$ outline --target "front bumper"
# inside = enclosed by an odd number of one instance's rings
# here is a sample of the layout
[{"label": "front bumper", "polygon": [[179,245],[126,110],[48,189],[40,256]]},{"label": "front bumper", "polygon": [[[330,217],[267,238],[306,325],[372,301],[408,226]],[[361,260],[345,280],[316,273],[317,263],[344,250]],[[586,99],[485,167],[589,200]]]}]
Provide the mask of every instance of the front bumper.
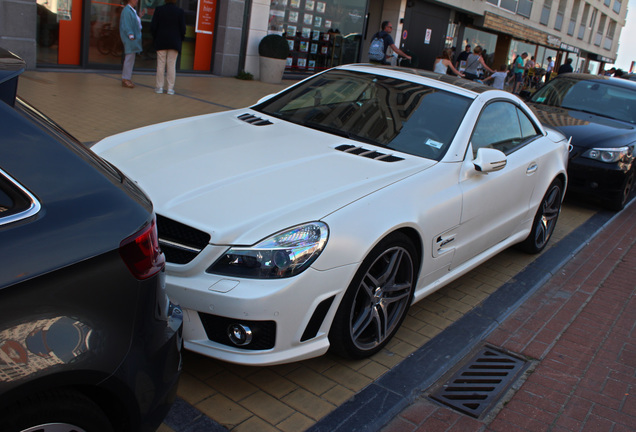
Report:
[{"label": "front bumper", "polygon": [[591,195],[603,199],[610,199],[622,196],[625,179],[632,166],[632,162],[627,163],[623,162],[611,163],[606,163],[578,156],[574,156],[569,160],[568,169],[568,190],[575,193]]},{"label": "front bumper", "polygon": [[[184,309],[184,344],[185,348],[207,356],[234,363],[248,365],[269,365],[292,362],[323,355],[329,349],[328,332],[340,301],[356,269],[355,264],[324,271],[318,271],[311,268],[292,278],[266,280],[233,278],[203,273],[193,277],[171,273],[167,279],[168,292]],[[227,335],[228,326],[234,324],[245,326],[255,330],[252,342],[244,346],[235,345]]]}]

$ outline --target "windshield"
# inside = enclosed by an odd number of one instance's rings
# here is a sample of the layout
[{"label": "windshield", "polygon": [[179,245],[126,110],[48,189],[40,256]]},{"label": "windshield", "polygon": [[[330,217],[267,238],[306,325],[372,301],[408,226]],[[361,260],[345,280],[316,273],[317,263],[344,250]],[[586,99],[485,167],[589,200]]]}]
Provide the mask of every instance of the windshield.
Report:
[{"label": "windshield", "polygon": [[568,78],[562,78],[551,81],[533,95],[530,102],[585,112],[634,124],[636,123],[636,91],[631,89],[617,86],[598,80],[591,81]]},{"label": "windshield", "polygon": [[311,79],[289,89],[283,93],[254,107],[258,111],[303,126],[406,153],[440,161],[447,150],[472,100],[466,97],[420,84],[389,77],[350,71],[332,70]]}]

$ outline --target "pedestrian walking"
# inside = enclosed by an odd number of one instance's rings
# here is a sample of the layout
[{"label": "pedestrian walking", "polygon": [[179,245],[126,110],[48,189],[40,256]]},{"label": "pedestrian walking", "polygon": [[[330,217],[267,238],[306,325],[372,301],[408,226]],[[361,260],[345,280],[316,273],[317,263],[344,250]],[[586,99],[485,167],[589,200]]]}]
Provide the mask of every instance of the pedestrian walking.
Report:
[{"label": "pedestrian walking", "polygon": [[457,58],[456,65],[455,65],[457,69],[463,72],[464,68],[465,70],[466,61],[471,52],[471,45],[467,44],[464,51],[463,51],[459,54]]},{"label": "pedestrian walking", "polygon": [[411,61],[412,57],[406,54],[396,46],[392,37],[389,33],[393,30],[392,23],[388,21],[384,21],[381,26],[381,30],[372,36],[372,41],[369,48],[369,61],[378,64],[388,65],[386,51],[389,47],[397,54]]},{"label": "pedestrian walking", "polygon": [[466,67],[464,71],[465,77],[470,80],[478,80],[479,78],[478,72],[479,66],[491,73],[496,72],[488,66],[481,55],[482,51],[481,45],[480,47],[479,45],[474,48],[472,53],[467,57],[466,63]]},{"label": "pedestrian walking", "polygon": [[524,81],[525,61],[528,55],[525,51],[521,55],[517,56],[514,62],[513,66],[514,82],[515,82],[512,93],[515,94],[519,94],[519,92],[523,86]]},{"label": "pedestrian walking", "polygon": [[437,57],[434,63],[434,72],[442,74],[447,74],[449,68],[458,76],[464,77],[464,74],[460,72],[453,66],[451,58],[452,54],[452,50],[449,48],[445,48],[442,52],[441,56]]},{"label": "pedestrian walking", "polygon": [[174,94],[174,88],[176,76],[176,64],[177,58],[182,46],[182,42],[185,37],[186,30],[184,10],[176,6],[176,0],[165,0],[165,4],[156,8],[153,15],[151,23],[151,30],[154,40],[154,44],[157,54],[157,58],[156,81],[155,92],[161,94],[164,90],[164,81],[167,81],[167,89],[166,93],[170,95]]},{"label": "pedestrian walking", "polygon": [[567,58],[564,64],[560,66],[557,73],[560,74],[568,73],[572,73],[573,71],[573,67],[571,66],[572,62],[572,58]]},{"label": "pedestrian walking", "polygon": [[128,88],[136,87],[132,81],[132,75],[136,54],[142,52],[141,20],[136,10],[138,0],[124,0],[125,4],[121,14],[119,27],[120,35],[124,48],[124,58],[122,70],[122,86]]}]

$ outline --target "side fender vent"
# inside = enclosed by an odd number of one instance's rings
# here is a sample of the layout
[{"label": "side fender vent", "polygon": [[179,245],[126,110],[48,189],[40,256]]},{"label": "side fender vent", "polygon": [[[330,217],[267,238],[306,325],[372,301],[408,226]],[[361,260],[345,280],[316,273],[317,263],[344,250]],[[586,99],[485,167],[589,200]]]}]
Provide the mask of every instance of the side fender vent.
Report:
[{"label": "side fender vent", "polygon": [[238,116],[238,119],[254,125],[259,126],[271,125],[273,123],[268,120],[266,120],[248,113]]},{"label": "side fender vent", "polygon": [[343,152],[361,156],[380,161],[387,162],[395,162],[404,160],[403,158],[388,154],[387,154],[357,146],[344,144],[337,147],[335,149]]}]

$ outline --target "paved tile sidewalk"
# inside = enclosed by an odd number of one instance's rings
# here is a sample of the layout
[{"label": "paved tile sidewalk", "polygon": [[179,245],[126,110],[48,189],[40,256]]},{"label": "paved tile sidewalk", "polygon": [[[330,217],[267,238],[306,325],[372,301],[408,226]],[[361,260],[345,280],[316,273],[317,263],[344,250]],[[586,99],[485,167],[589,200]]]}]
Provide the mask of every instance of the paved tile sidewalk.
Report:
[{"label": "paved tile sidewalk", "polygon": [[423,395],[383,428],[383,432],[438,431],[613,431],[633,431],[636,427],[636,298],[636,205],[632,204],[617,216],[585,247],[539,290],[487,337],[488,343],[535,360],[527,379],[508,401],[500,403],[498,412],[483,420],[476,420],[436,404]]}]

